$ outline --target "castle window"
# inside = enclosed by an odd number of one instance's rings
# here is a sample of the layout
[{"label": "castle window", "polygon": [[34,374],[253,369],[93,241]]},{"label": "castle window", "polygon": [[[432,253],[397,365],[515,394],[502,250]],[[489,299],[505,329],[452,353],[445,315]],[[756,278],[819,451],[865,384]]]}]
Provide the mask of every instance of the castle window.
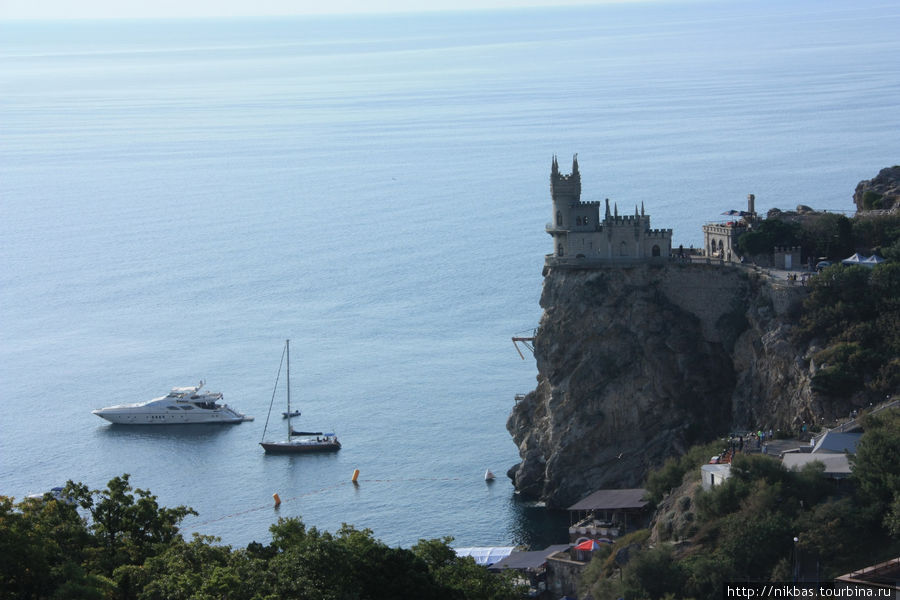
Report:
[{"label": "castle window", "polygon": [[557,254],[561,257],[564,256],[564,248],[562,244],[559,244],[558,246],[558,250]]},{"label": "castle window", "polygon": [[562,216],[560,211],[557,211],[556,216],[556,225],[558,226],[562,226]]},{"label": "castle window", "polygon": [[583,223],[584,225],[588,225],[588,217],[586,216],[584,217],[583,218]]},{"label": "castle window", "polygon": [[582,222],[582,221],[581,217],[576,217],[576,225],[581,226]]},{"label": "castle window", "polygon": [[622,241],[620,245],[620,253],[619,251],[620,256],[627,256],[627,247],[626,242]]},{"label": "castle window", "polygon": [[660,255],[660,248],[658,245],[654,245],[651,252],[653,257],[659,257]]}]

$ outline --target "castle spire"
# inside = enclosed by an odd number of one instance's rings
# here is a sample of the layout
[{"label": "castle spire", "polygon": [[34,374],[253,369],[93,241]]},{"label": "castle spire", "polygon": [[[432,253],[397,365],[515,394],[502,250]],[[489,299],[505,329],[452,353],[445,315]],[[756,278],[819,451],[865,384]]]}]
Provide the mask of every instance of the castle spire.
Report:
[{"label": "castle spire", "polygon": [[552,177],[555,177],[559,175],[559,169],[558,165],[557,156],[554,154],[552,159],[551,174]]},{"label": "castle spire", "polygon": [[644,202],[642,200],[641,205],[641,216],[644,216],[645,214],[644,206]]},{"label": "castle spire", "polygon": [[605,219],[609,219],[611,215],[609,199],[607,198],[606,197]]},{"label": "castle spire", "polygon": [[577,158],[577,154],[576,152],[573,156],[573,160],[572,173],[574,175],[578,175],[579,173],[578,163]]},{"label": "castle spire", "polygon": [[636,218],[639,217],[638,208],[636,203],[635,208],[635,216]]},{"label": "castle spire", "polygon": [[618,214],[617,203],[614,203],[614,215],[617,220],[618,218]]}]

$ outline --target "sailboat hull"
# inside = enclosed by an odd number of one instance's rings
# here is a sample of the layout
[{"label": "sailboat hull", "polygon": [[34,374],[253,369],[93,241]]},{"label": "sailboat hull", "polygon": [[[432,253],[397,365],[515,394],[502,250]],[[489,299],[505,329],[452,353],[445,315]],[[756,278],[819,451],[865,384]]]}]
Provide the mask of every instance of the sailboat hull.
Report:
[{"label": "sailboat hull", "polygon": [[341,448],[341,444],[336,440],[321,441],[313,440],[290,440],[292,441],[272,442],[261,442],[260,444],[264,449],[266,454],[295,454],[335,452]]}]

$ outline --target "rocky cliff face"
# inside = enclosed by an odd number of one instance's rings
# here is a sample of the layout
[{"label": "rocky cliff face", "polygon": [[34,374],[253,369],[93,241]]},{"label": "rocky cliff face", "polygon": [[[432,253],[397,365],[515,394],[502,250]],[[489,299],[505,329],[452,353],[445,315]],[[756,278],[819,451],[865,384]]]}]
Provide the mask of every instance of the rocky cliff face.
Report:
[{"label": "rocky cliff face", "polygon": [[853,198],[858,211],[894,209],[900,204],[900,166],[894,166],[881,170],[874,179],[861,181],[856,187]]},{"label": "rocky cliff face", "polygon": [[671,264],[579,270],[547,269],[541,301],[544,313],[534,341],[538,372],[538,386],[515,406],[507,425],[523,460],[508,473],[521,495],[544,500],[551,506],[567,506],[600,487],[639,487],[649,468],[659,466],[667,457],[741,427],[784,428],[831,417],[836,407],[822,405],[810,392],[809,381],[816,368],[810,361],[811,350],[795,347],[789,342],[790,316],[802,299],[803,287],[767,283],[765,276],[743,268],[708,265]]}]

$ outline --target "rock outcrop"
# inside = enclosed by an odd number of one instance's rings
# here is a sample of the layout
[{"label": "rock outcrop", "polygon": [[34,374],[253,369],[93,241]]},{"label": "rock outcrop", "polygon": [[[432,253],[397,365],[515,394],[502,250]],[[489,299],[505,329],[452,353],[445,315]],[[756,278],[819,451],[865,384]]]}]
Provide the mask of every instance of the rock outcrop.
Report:
[{"label": "rock outcrop", "polygon": [[858,211],[879,210],[890,210],[900,205],[900,166],[894,166],[881,170],[874,179],[861,181],[856,187],[853,198]]},{"label": "rock outcrop", "polygon": [[557,268],[546,270],[541,302],[544,312],[534,343],[538,372],[538,386],[514,407],[507,424],[523,459],[508,472],[521,495],[544,500],[550,506],[567,506],[598,488],[640,486],[648,470],[693,444],[707,441],[740,427],[786,428],[833,417],[842,408],[824,404],[810,392],[810,380],[817,367],[809,360],[812,350],[794,347],[790,340],[790,315],[796,312],[804,293],[803,287],[768,283],[765,275],[745,268],[673,263],[577,270]]}]

